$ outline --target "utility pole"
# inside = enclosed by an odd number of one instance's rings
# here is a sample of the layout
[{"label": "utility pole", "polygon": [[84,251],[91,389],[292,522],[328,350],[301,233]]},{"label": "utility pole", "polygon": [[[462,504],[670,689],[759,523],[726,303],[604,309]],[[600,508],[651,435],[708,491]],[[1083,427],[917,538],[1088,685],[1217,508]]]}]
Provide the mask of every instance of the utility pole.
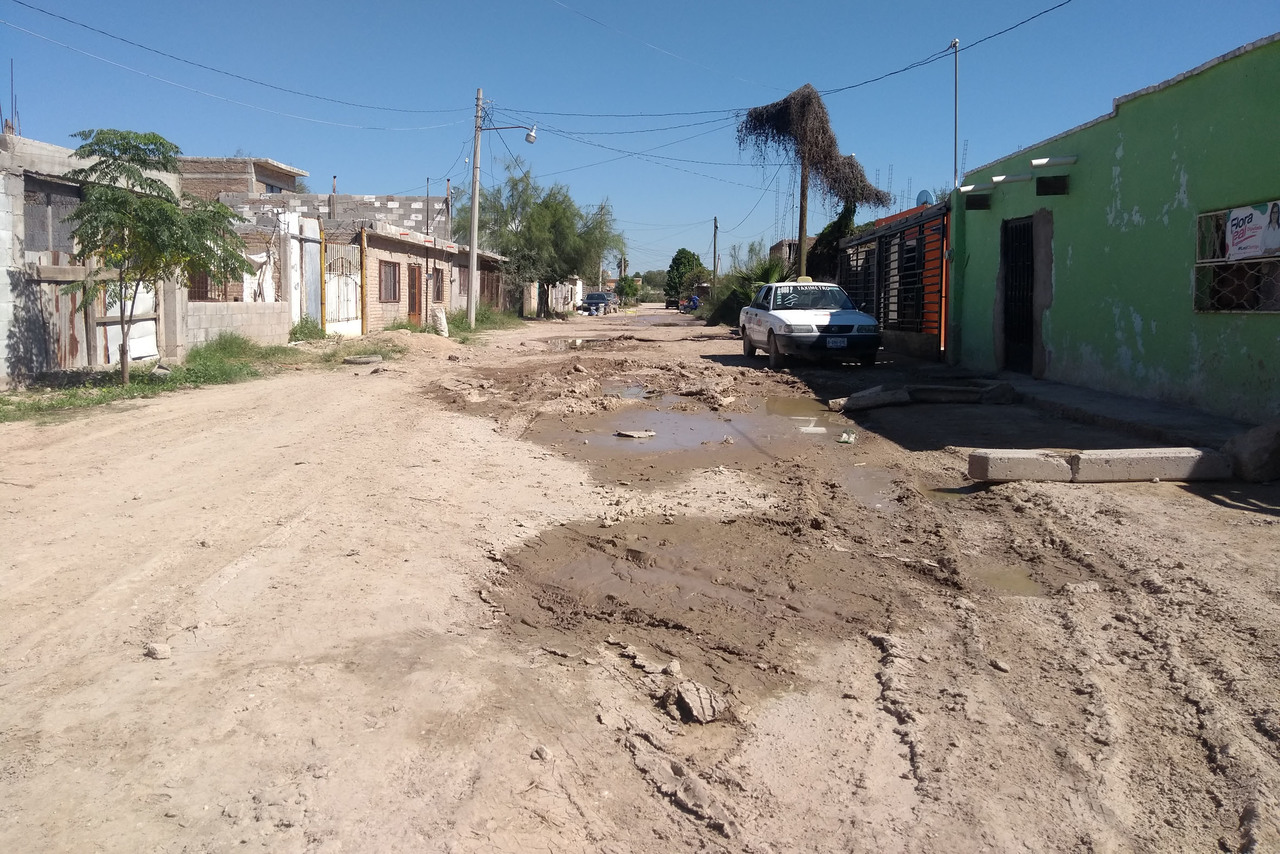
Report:
[{"label": "utility pole", "polygon": [[807,243],[806,235],[807,223],[807,202],[809,179],[809,165],[806,158],[801,159],[799,199],[799,229],[798,264],[798,276],[802,277],[806,275]]},{"label": "utility pole", "polygon": [[482,125],[482,88],[477,88],[473,152],[470,222],[469,277],[467,308],[468,325],[471,330],[475,328],[476,305],[479,297],[479,279],[477,246],[479,218],[479,204],[480,148]]},{"label": "utility pole", "polygon": [[718,255],[718,217],[713,217],[713,245],[712,290],[713,294],[716,288],[717,280],[719,256]]},{"label": "utility pole", "polygon": [[958,57],[959,43],[958,39],[953,39],[950,46],[954,55],[954,89],[953,98],[954,114],[953,137],[953,175],[954,189],[959,187],[958,145]]}]

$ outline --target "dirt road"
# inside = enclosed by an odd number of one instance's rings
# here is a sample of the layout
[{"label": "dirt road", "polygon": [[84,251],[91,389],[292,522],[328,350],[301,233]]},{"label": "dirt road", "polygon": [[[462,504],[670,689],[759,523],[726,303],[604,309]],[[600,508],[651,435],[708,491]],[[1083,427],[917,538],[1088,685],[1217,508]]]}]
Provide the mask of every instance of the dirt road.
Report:
[{"label": "dirt road", "polygon": [[[1014,407],[918,406],[879,411],[855,424],[814,401],[931,369],[910,364],[774,373],[743,357],[734,339],[656,312],[541,324],[470,346],[405,333],[411,353],[390,368],[292,372],[242,385],[199,390],[50,422],[0,425],[0,685],[0,851],[239,851],[1280,851],[1280,574],[1280,489],[1236,486],[1013,484],[978,490],[962,474],[968,446],[1087,447],[1146,444]],[[651,439],[617,438],[618,431],[654,431]]]}]

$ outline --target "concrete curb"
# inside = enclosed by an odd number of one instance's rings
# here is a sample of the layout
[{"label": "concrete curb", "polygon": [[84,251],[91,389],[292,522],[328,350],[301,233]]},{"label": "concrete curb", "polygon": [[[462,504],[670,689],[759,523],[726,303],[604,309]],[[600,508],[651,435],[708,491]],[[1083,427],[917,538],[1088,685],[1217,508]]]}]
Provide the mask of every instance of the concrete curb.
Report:
[{"label": "concrete curb", "polygon": [[1232,476],[1231,460],[1218,451],[1192,448],[1155,448],[1151,449],[1118,449],[1085,451],[1069,454],[1038,450],[1004,449],[981,449],[969,453],[968,476],[975,481],[1008,482],[1021,480],[1080,483],[1231,480]]}]

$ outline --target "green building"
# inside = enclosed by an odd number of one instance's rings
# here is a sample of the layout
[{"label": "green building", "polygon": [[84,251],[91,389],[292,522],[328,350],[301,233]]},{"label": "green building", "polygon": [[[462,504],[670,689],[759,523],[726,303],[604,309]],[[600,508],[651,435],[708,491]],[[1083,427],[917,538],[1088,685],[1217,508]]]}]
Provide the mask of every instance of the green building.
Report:
[{"label": "green building", "polygon": [[953,281],[949,319],[949,359],[974,369],[1018,371],[1048,380],[1175,403],[1258,423],[1280,417],[1280,66],[1279,34],[1250,44],[1167,81],[1116,100],[1110,114],[966,174],[964,185],[953,197]]}]

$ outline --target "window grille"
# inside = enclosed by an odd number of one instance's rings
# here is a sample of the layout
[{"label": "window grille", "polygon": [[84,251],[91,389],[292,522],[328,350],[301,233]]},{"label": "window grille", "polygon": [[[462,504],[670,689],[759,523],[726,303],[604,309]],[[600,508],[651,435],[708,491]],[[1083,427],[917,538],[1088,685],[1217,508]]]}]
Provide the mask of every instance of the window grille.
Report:
[{"label": "window grille", "polygon": [[211,281],[207,273],[191,273],[188,280],[188,300],[194,302],[238,302],[243,301],[244,281],[216,283]]},{"label": "window grille", "polygon": [[381,261],[379,267],[380,302],[399,302],[399,264],[394,262]]},{"label": "window grille", "polygon": [[1194,309],[1200,312],[1280,312],[1280,256],[1228,260],[1227,247],[1228,221],[1232,211],[1224,210],[1199,215],[1197,222]]}]

